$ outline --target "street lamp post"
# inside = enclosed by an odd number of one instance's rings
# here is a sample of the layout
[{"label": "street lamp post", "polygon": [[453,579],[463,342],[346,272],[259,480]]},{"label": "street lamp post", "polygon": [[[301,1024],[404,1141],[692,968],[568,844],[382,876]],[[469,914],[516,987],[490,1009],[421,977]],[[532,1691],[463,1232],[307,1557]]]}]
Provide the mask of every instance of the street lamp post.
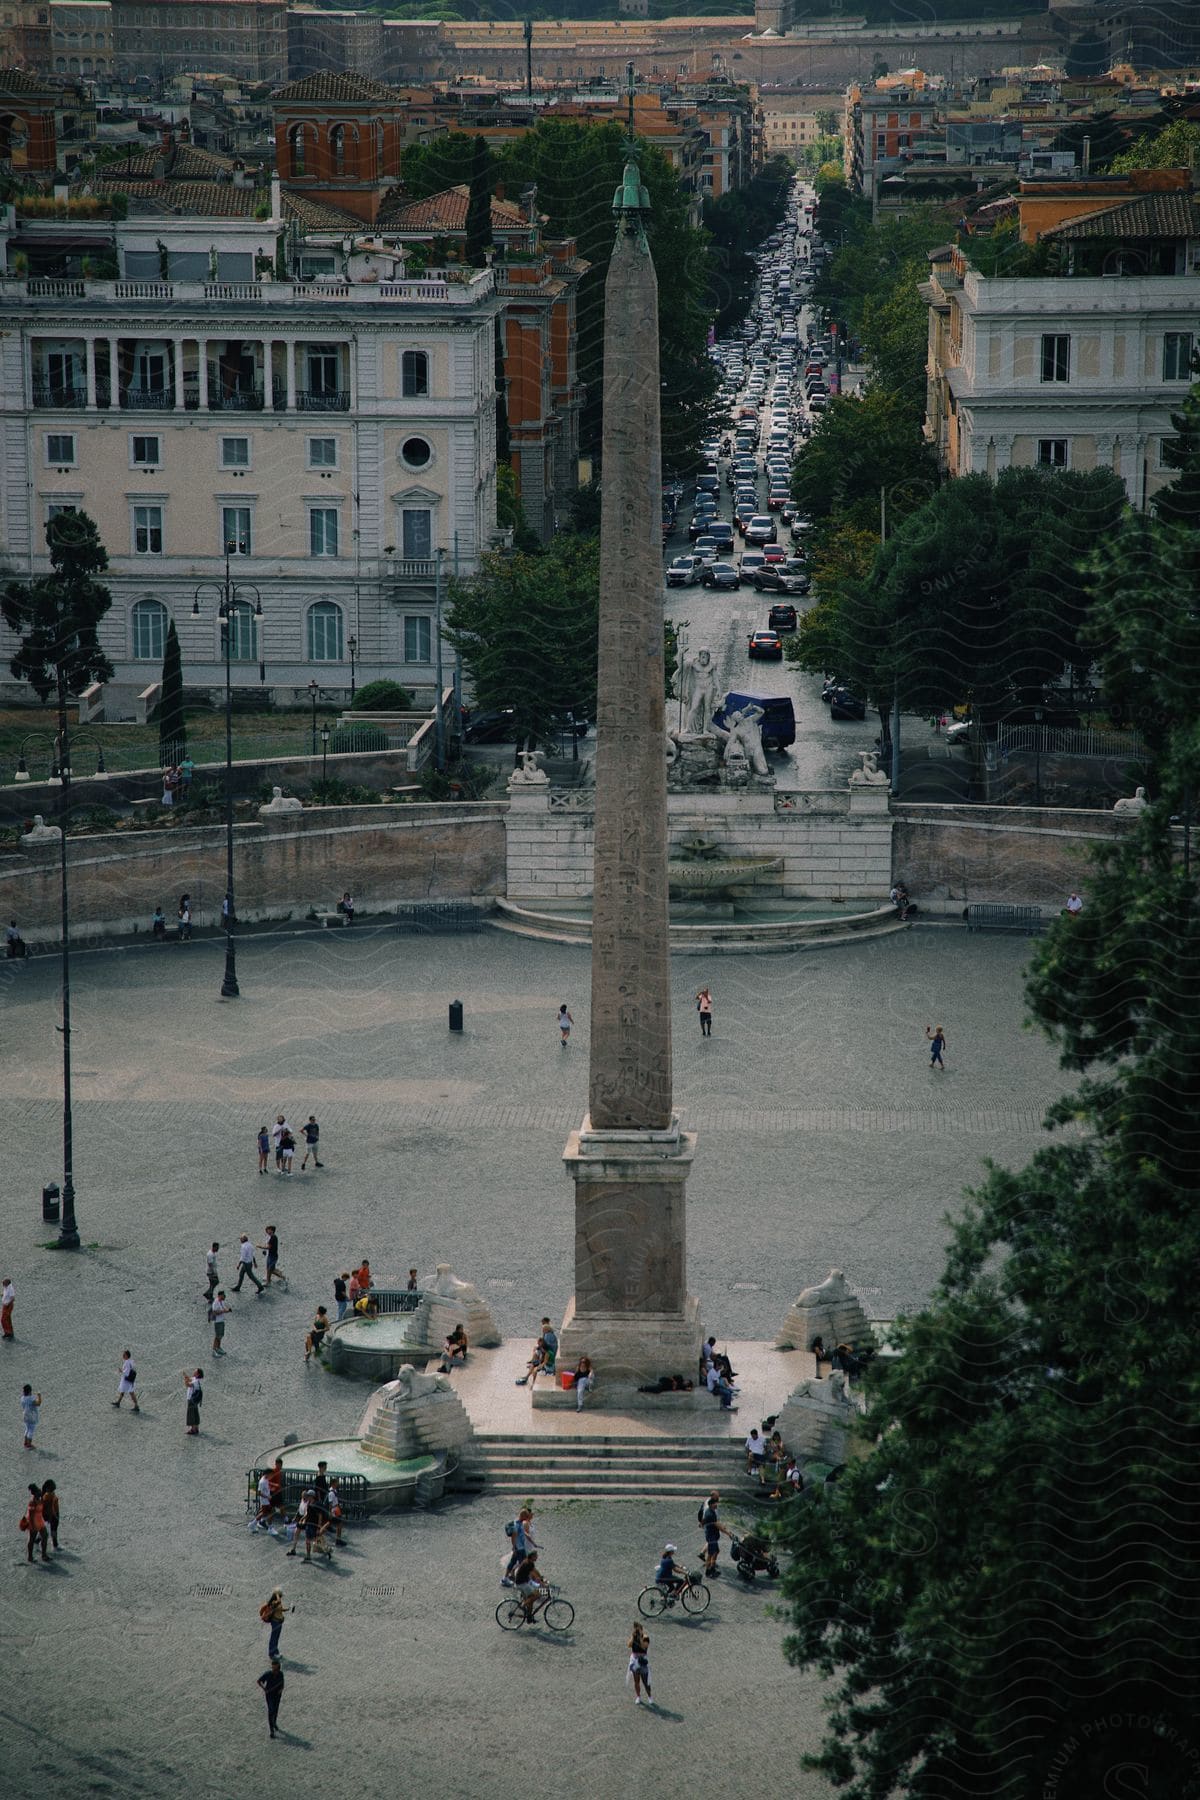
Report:
[{"label": "street lamp post", "polygon": [[348,647],[350,659],[351,678],[350,683],[350,696],[351,708],[353,708],[356,692],[356,654],[358,646],[356,637],[352,633],[348,640]]},{"label": "street lamp post", "polygon": [[444,551],[440,547],[436,553],[435,596],[435,674],[436,688],[435,711],[435,757],[437,770],[443,773],[446,764],[445,743],[445,728],[442,687],[443,683],[442,632],[442,592]]},{"label": "street lamp post", "polygon": [[320,690],[314,678],[309,685],[309,692],[311,700],[312,713],[311,720],[311,754],[315,757],[317,749],[317,722],[316,718],[317,704]]},{"label": "street lamp post", "polygon": [[327,779],[327,760],[328,748],[331,734],[328,725],[323,725],[320,734],[322,746],[322,783],[325,784]]},{"label": "street lamp post", "polygon": [[223,630],[226,701],[226,891],[222,909],[226,938],[225,970],[221,990],[222,998],[240,997],[236,971],[235,934],[236,925],[233,842],[234,800],[232,742],[232,685],[231,674],[232,638],[235,613],[248,603],[242,596],[253,596],[253,613],[256,620],[262,617],[261,597],[256,585],[233,583],[229,560],[234,553],[246,554],[248,547],[245,542],[230,542],[225,545],[225,574],[223,583],[212,582],[202,583],[194,592],[193,615],[201,613],[200,598],[208,589],[214,590],[218,598],[217,615]]},{"label": "street lamp post", "polygon": [[1043,708],[1037,705],[1034,709],[1035,733],[1035,804],[1040,809],[1042,805],[1041,760],[1041,747]]},{"label": "street lamp post", "polygon": [[73,1174],[73,1136],[71,1066],[71,1005],[69,939],[69,902],[67,836],[70,806],[70,749],[68,735],[66,672],[61,662],[58,666],[58,708],[59,720],[58,749],[60,780],[60,896],[61,918],[61,1019],[63,1090],[63,1180],[61,1220],[57,1248],[78,1249],[81,1242],[76,1219]]}]

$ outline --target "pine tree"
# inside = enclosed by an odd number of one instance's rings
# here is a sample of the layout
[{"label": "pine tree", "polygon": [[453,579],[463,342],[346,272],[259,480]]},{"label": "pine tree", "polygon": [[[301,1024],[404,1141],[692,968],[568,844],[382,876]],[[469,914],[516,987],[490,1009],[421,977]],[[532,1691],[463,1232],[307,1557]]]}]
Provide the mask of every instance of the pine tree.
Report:
[{"label": "pine tree", "polygon": [[484,137],[476,136],[474,143],[467,215],[464,254],[467,263],[475,267],[485,267],[487,260],[485,252],[493,247],[491,221],[491,193],[488,146]]},{"label": "pine tree", "polygon": [[183,701],[183,680],[181,655],[175,624],[170,620],[165,646],[161,682],[161,694],[158,713],[159,725],[159,754],[161,764],[165,767],[179,762],[186,752],[186,724]]}]

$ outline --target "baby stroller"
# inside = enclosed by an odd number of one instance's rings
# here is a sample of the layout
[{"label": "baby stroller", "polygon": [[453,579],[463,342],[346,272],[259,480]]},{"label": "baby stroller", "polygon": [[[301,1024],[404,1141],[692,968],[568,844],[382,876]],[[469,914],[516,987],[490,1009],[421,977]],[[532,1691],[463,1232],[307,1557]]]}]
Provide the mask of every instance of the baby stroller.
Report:
[{"label": "baby stroller", "polygon": [[764,1537],[753,1535],[742,1539],[734,1538],[731,1545],[731,1554],[739,1576],[748,1583],[754,1582],[757,1572],[765,1572],[771,1580],[777,1578],[780,1572],[778,1561],[771,1551],[769,1540]]}]

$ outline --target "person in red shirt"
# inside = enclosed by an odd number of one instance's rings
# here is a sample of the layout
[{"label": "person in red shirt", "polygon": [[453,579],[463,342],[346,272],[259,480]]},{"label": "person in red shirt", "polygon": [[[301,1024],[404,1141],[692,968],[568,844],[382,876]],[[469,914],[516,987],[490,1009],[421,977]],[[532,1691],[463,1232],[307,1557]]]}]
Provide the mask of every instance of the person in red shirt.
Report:
[{"label": "person in red shirt", "polygon": [[47,1548],[48,1534],[45,1522],[43,1498],[39,1486],[30,1483],[25,1515],[21,1522],[21,1528],[28,1534],[27,1561],[33,1562],[35,1541],[40,1544],[42,1560],[50,1561]]}]

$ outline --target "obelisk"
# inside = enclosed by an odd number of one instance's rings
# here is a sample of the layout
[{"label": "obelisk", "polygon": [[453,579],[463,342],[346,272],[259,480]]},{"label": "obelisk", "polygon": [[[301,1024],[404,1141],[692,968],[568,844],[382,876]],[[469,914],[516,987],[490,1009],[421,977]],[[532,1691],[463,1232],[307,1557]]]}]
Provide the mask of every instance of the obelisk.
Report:
[{"label": "obelisk", "polygon": [[585,1352],[594,1359],[600,1381],[633,1388],[662,1374],[691,1373],[700,1350],[698,1304],[686,1290],[685,1187],[696,1140],[680,1130],[672,1107],[661,522],[660,397],[656,276],[644,226],[650,202],[632,153],[614,198],[616,236],[605,288],[604,388],[589,1107],[582,1129],[569,1137],[563,1159],[575,1183],[575,1293],[564,1320],[560,1354],[566,1362]]}]

